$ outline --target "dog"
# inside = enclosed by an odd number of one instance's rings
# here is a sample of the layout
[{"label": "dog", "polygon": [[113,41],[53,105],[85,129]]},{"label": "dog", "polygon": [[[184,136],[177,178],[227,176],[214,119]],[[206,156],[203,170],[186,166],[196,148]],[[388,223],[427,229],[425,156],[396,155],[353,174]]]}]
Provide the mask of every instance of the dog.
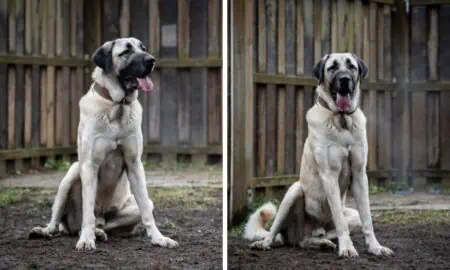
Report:
[{"label": "dog", "polygon": [[143,222],[147,236],[151,237],[151,243],[160,247],[175,248],[179,246],[177,242],[161,234],[156,225],[153,214],[154,203],[149,199],[146,184],[144,168],[141,159],[143,148],[143,139],[141,127],[142,117],[142,107],[137,99],[139,90],[149,92],[154,88],[150,76],[156,64],[155,58],[147,52],[142,42],[135,38],[120,38],[103,44],[92,56],[92,61],[96,66],[92,74],[93,83],[90,89],[79,101],[80,119],[77,138],[78,162],[73,163],[59,186],[52,209],[51,220],[46,227],[36,227],[31,230],[30,237],[52,237],[62,233],[79,234],[79,240],[76,245],[76,250],[92,250],[96,248],[95,242],[96,238],[106,241],[107,233],[126,228],[133,228]]},{"label": "dog", "polygon": [[[390,256],[394,254],[392,250],[379,244],[375,236],[372,222],[368,190],[368,182],[366,170],[368,147],[366,132],[366,118],[359,106],[361,80],[367,76],[368,69],[364,62],[352,53],[332,53],[324,56],[313,68],[313,74],[318,79],[317,94],[317,101],[307,113],[308,133],[304,146],[299,180],[290,187],[284,197],[276,214],[270,231],[260,232],[271,219],[261,217],[273,212],[273,205],[265,204],[251,216],[247,224],[245,239],[258,240],[249,246],[256,249],[269,249],[276,242],[302,247],[315,246],[325,246],[335,250],[336,246],[331,240],[338,239],[338,255],[342,257],[358,257],[349,234],[361,228],[370,254]],[[345,207],[346,192],[351,189],[358,210]],[[281,236],[280,242],[274,240]]]}]

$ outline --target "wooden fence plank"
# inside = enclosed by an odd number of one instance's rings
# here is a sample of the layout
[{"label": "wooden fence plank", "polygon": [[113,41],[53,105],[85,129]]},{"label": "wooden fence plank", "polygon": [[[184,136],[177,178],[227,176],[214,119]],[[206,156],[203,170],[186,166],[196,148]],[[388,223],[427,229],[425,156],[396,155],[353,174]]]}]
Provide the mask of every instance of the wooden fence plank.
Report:
[{"label": "wooden fence plank", "polygon": [[190,72],[186,70],[180,71],[181,83],[179,90],[177,99],[178,103],[178,117],[177,115],[178,123],[178,142],[181,144],[190,144],[190,120],[191,100],[190,100],[192,89],[191,91],[191,87]]},{"label": "wooden fence plank", "polygon": [[[8,96],[8,66],[5,64],[0,64],[0,96],[4,97],[0,99],[0,149],[4,149],[8,147],[8,98],[4,98]],[[0,32],[5,34],[0,35],[0,54],[6,54],[8,51],[8,33],[8,1],[0,1]],[[0,177],[6,174],[6,161],[0,161]]]},{"label": "wooden fence plank", "polygon": [[[377,161],[376,157],[377,151],[377,129],[376,131],[377,123],[377,116],[376,112],[377,98],[377,92],[374,90],[370,90],[368,96],[368,105],[366,110],[368,133],[367,131],[369,148],[368,159],[368,170],[376,170],[377,166]],[[377,3],[370,3],[369,12],[369,44],[368,42],[369,50],[369,56],[370,60],[368,64],[369,70],[369,82],[376,82],[377,66],[377,57],[376,53],[377,45]]]},{"label": "wooden fence plank", "polygon": [[295,116],[296,122],[295,130],[296,136],[296,142],[295,146],[296,150],[296,164],[295,169],[296,167],[295,173],[298,174],[300,173],[301,162],[302,158],[304,141],[306,137],[305,134],[305,114],[304,89],[298,88],[296,91],[296,118]]},{"label": "wooden fence plank", "polygon": [[[47,147],[55,147],[55,66],[48,66],[46,74],[47,75],[46,82],[46,101],[45,108],[47,121],[46,122],[47,135],[47,139],[46,143]],[[47,5],[48,14],[47,25],[47,55],[52,58],[55,54],[55,35],[52,33],[55,33],[56,20],[55,19],[55,11],[56,6],[55,4],[55,0],[48,0]]]},{"label": "wooden fence plank", "polygon": [[354,19],[355,13],[354,15],[355,3],[357,1],[349,1],[348,4],[346,14],[347,21],[346,24],[346,35],[347,39],[345,40],[347,41],[346,46],[346,51],[349,52],[353,52],[354,54],[355,49],[354,44],[355,46],[354,38],[355,38],[354,34],[355,28],[355,21],[354,23],[355,17]]},{"label": "wooden fence plank", "polygon": [[[427,63],[426,53],[427,29],[426,24],[422,23],[427,20],[427,12],[426,7],[413,7],[411,13],[411,66],[415,68],[411,68],[411,81],[425,81],[427,77],[426,65]],[[426,141],[426,131],[423,127],[423,125],[411,125],[411,146],[412,152],[411,156],[412,164],[412,169],[426,169],[426,150],[427,146]],[[411,100],[412,104],[411,117],[416,123],[426,123],[426,93],[424,92],[411,93]],[[413,177],[413,186],[418,189],[422,189],[425,188],[426,182],[426,178],[422,177]]]},{"label": "wooden fence plank", "polygon": [[103,26],[102,30],[103,34],[102,43],[111,40],[115,39],[120,36],[120,0],[109,0],[107,1],[103,1]]},{"label": "wooden fence plank", "polygon": [[[189,2],[186,0],[178,0],[178,23],[177,30],[179,44],[178,45],[178,58],[185,59],[183,58],[188,58],[189,53],[190,23],[189,21],[190,19],[189,13],[190,9]],[[192,4],[195,6],[195,0]],[[196,13],[200,10],[195,10]],[[206,12],[206,9],[201,11]]]},{"label": "wooden fence plank", "polygon": [[[131,1],[130,11],[131,13],[131,19],[130,23],[131,33],[132,36],[137,38],[144,44],[149,44],[149,38],[148,33],[149,24],[148,1],[144,0],[138,0],[134,1]],[[144,144],[148,144],[149,122],[149,97],[148,93],[143,92],[139,92],[138,98],[143,108],[143,117],[141,126],[143,135],[143,140]]]},{"label": "wooden fence plank", "polygon": [[[206,68],[196,68],[191,70],[191,85],[190,104],[195,104],[191,109],[190,114],[191,113],[190,121],[192,144],[198,146],[203,146],[207,145],[207,105],[208,97],[207,88],[208,80],[213,79],[214,78],[208,78],[208,73]],[[207,40],[208,29],[207,25],[208,21],[208,0],[200,0],[190,2],[190,15],[191,19],[190,30],[191,35],[190,38],[191,42],[190,57],[196,58],[205,57],[208,55],[208,38]],[[206,156],[198,158],[201,160],[206,159]]]},{"label": "wooden fence plank", "polygon": [[208,56],[213,57],[220,57],[220,43],[221,21],[221,12],[218,11],[221,10],[221,5],[220,7],[221,1],[219,0],[209,0],[208,3]]},{"label": "wooden fence plank", "polygon": [[354,37],[355,45],[355,53],[358,57],[362,57],[363,55],[363,38],[362,40],[363,34],[363,8],[362,1],[355,1],[354,12],[354,33],[355,39]]},{"label": "wooden fence plank", "polygon": [[296,58],[296,74],[304,74],[304,20],[304,14],[303,10],[304,10],[302,3],[297,3],[296,8],[296,53],[297,51]]},{"label": "wooden fence plank", "polygon": [[277,40],[278,42],[277,47],[278,51],[277,56],[278,57],[277,62],[277,72],[280,74],[285,74],[285,57],[286,59],[285,50],[285,41],[286,31],[285,26],[286,28],[285,15],[286,11],[285,2],[284,0],[280,0],[279,2],[278,0],[278,7],[277,12],[278,10],[277,22],[278,20],[277,27]]},{"label": "wooden fence plank", "polygon": [[262,176],[266,176],[266,154],[267,134],[266,136],[267,128],[267,122],[266,117],[267,113],[266,104],[267,100],[266,87],[259,85],[255,86],[261,89],[257,89],[257,113],[258,111],[257,118],[257,143],[257,154],[258,158],[257,169],[257,175]]},{"label": "wooden fence plank", "polygon": [[331,51],[334,52],[338,52],[338,5],[337,1],[333,1],[332,3],[331,16]]},{"label": "wooden fence plank", "polygon": [[221,144],[222,124],[222,101],[221,82],[220,69],[210,69],[208,72],[208,93],[207,91],[208,99],[208,121],[207,125],[208,131],[208,144],[211,145],[217,144]]},{"label": "wooden fence plank", "polygon": [[[266,111],[267,133],[266,140],[267,138],[266,145],[266,175],[270,176],[275,174],[276,170],[277,146],[276,140],[277,132],[276,119],[277,121],[277,90],[275,85],[269,84],[267,87],[267,102]],[[271,50],[270,46],[268,49]]]},{"label": "wooden fence plank", "polygon": [[322,20],[321,15],[322,17],[322,8],[321,1],[319,0],[314,0],[313,5],[314,28],[314,63],[318,62],[322,57],[322,52],[321,43],[322,33],[321,35],[322,26],[321,24]]},{"label": "wooden fence plank", "polygon": [[[450,121],[446,121],[450,115],[450,98],[450,92],[442,92],[440,95],[440,117],[442,121],[440,121],[440,133],[441,137],[440,146],[440,153],[441,169],[450,169],[450,139],[448,139],[448,134],[450,134]],[[450,44],[450,31],[444,31],[450,24],[450,5],[441,5],[439,12],[439,48],[447,48]],[[450,65],[448,65],[450,58],[450,51],[445,49],[438,49],[439,55],[438,59],[439,63],[439,76],[441,80],[450,80]],[[443,185],[450,188],[450,177],[444,177],[442,180]]]},{"label": "wooden fence plank", "polygon": [[161,71],[154,71],[151,76],[154,85],[154,89],[150,96],[150,105],[149,120],[150,118],[149,126],[150,130],[149,131],[149,143],[160,143],[161,139],[160,118],[161,120],[161,90],[160,77]]},{"label": "wooden fence plank", "polygon": [[[120,18],[120,36],[123,37],[129,37],[130,35],[130,24],[131,26],[130,19],[130,0],[123,0],[121,1]],[[143,9],[146,7],[145,3],[141,8],[142,8],[143,12],[147,12],[147,10]],[[142,23],[147,23],[147,21],[146,21]]]},{"label": "wooden fence plank", "polygon": [[[385,112],[385,91],[379,91],[376,95],[376,110],[377,114],[376,129],[377,134],[376,137],[376,148],[377,168],[380,169],[386,168],[387,162],[386,157],[385,138],[384,136],[387,123],[383,120]],[[384,10],[379,8],[377,14],[377,39],[376,56],[377,60],[376,81],[384,81],[384,59],[385,55],[384,48],[385,29],[384,24],[385,24],[384,19]]]},{"label": "wooden fence plank", "polygon": [[149,11],[150,17],[149,38],[149,52],[156,57],[159,57],[160,43],[160,23],[159,6],[158,1],[150,0],[149,1]]},{"label": "wooden fence plank", "polygon": [[285,174],[285,153],[286,131],[286,90],[283,86],[277,90],[277,160],[277,174]]},{"label": "wooden fence plank", "polygon": [[[427,150],[427,166],[429,167],[436,168],[439,164],[440,149],[439,146],[440,139],[439,134],[440,123],[439,114],[440,106],[439,102],[440,94],[437,92],[429,92],[427,99],[427,139],[428,145]],[[429,16],[430,20],[428,36],[428,68],[429,80],[436,81],[438,78],[438,56],[439,42],[438,19],[438,7],[429,7]]]},{"label": "wooden fence plank", "polygon": [[321,36],[321,51],[320,55],[321,57],[326,54],[331,52],[331,24],[330,26],[331,20],[331,0],[322,0],[321,4],[322,4],[321,12],[322,10],[321,19],[321,32],[320,30]]},{"label": "wooden fence plank", "polygon": [[[24,98],[26,106],[25,105],[24,124],[24,145],[27,149],[31,146],[32,136],[32,108],[35,104],[32,100],[32,79],[31,68],[26,68],[25,73],[25,98]],[[25,54],[30,55],[32,51],[32,33],[33,35],[32,26],[32,0],[26,0],[25,3]]]},{"label": "wooden fence plank", "polygon": [[[382,145],[384,148],[385,157],[384,158],[385,161],[384,166],[385,169],[390,170],[393,168],[392,144],[393,140],[392,135],[393,120],[392,113],[392,95],[390,91],[384,91],[384,102],[385,106],[384,111],[384,119],[385,125],[384,132],[384,141]],[[391,21],[391,6],[385,4],[384,9],[384,55],[384,80],[388,82],[392,82],[392,53],[391,30],[392,26]],[[387,183],[389,186],[392,180],[390,176]]]},{"label": "wooden fence plank", "polygon": [[338,38],[337,45],[337,52],[345,52],[346,50],[346,42],[344,41],[347,37],[346,28],[345,23],[346,25],[347,16],[346,12],[347,8],[347,1],[345,0],[339,0],[336,2],[337,6],[337,40]]}]

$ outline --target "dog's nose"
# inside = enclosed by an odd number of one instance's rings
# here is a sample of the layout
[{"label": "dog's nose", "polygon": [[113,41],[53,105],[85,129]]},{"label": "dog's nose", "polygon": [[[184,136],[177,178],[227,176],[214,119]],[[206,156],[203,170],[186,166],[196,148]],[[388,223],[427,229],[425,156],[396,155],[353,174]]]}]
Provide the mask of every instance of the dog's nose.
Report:
[{"label": "dog's nose", "polygon": [[145,66],[149,68],[151,68],[155,65],[156,59],[154,57],[150,56],[146,56],[144,59]]}]

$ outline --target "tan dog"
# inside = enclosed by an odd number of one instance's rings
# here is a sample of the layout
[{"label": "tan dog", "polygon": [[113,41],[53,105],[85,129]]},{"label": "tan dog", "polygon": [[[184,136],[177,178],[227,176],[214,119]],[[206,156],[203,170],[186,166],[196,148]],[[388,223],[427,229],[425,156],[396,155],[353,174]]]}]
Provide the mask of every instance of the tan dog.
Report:
[{"label": "tan dog", "polygon": [[95,249],[96,237],[106,241],[106,232],[121,228],[132,228],[140,222],[144,225],[152,244],[171,248],[178,247],[178,243],[160,233],[154,221],[152,201],[148,197],[144,169],[141,159],[143,148],[143,141],[141,128],[142,116],[142,107],[137,99],[138,90],[151,91],[154,86],[149,77],[155,66],[155,58],[146,52],[142,42],[134,38],[123,38],[107,42],[94,53],[92,60],[97,65],[92,76],[94,82],[87,94],[80,99],[80,121],[78,131],[78,161],[73,164],[60,184],[52,210],[51,222],[45,228],[36,227],[31,230],[30,237],[51,237],[60,232],[79,233],[80,237],[75,249],[82,250]]},{"label": "tan dog", "polygon": [[[317,103],[307,112],[308,134],[304,147],[301,166],[300,179],[290,187],[281,203],[270,231],[262,234],[260,229],[264,224],[247,228],[246,235],[248,239],[261,240],[253,243],[250,247],[260,249],[269,249],[280,232],[284,244],[301,246],[316,245],[325,245],[335,249],[335,244],[329,240],[337,238],[339,247],[338,254],[345,257],[354,257],[358,256],[350,237],[350,232],[361,228],[370,253],[377,255],[394,255],[390,249],[379,244],[374,233],[371,216],[366,169],[368,148],[366,132],[366,119],[363,113],[358,107],[361,92],[360,87],[361,79],[367,75],[367,66],[357,57],[351,53],[327,54],[315,66],[313,72],[319,81],[316,91],[318,98]],[[344,207],[347,189],[352,191],[358,210]],[[259,209],[264,216],[272,206],[264,205]],[[255,217],[248,222],[254,224]]]}]

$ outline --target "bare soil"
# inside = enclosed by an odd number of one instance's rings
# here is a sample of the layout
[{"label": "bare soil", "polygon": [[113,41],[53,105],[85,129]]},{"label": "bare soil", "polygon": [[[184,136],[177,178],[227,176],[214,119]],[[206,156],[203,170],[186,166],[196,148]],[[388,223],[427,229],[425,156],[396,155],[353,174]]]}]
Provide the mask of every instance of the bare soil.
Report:
[{"label": "bare soil", "polygon": [[360,256],[352,259],[343,259],[338,257],[337,252],[323,249],[307,249],[283,247],[275,247],[268,251],[261,251],[253,250],[248,247],[249,242],[235,237],[229,237],[228,248],[229,269],[327,269],[418,269],[422,270],[429,269],[450,269],[450,222],[440,222],[436,224],[424,224],[419,222],[406,224],[374,224],[376,236],[381,244],[390,247],[395,253],[395,257],[377,257],[367,253],[362,234],[358,233],[351,237]]},{"label": "bare soil", "polygon": [[155,216],[157,224],[162,233],[178,241],[181,246],[177,249],[168,249],[152,246],[149,239],[144,235],[132,237],[109,236],[107,242],[96,242],[97,250],[90,252],[79,252],[74,249],[77,241],[77,237],[64,236],[47,240],[36,239],[28,240],[28,232],[33,226],[43,225],[48,221],[50,214],[49,202],[40,203],[30,200],[18,202],[10,205],[0,207],[0,269],[222,269],[222,213],[221,190],[217,189],[213,194],[217,201],[199,209],[186,209],[183,202],[170,201],[170,207],[159,208],[156,203]]}]

